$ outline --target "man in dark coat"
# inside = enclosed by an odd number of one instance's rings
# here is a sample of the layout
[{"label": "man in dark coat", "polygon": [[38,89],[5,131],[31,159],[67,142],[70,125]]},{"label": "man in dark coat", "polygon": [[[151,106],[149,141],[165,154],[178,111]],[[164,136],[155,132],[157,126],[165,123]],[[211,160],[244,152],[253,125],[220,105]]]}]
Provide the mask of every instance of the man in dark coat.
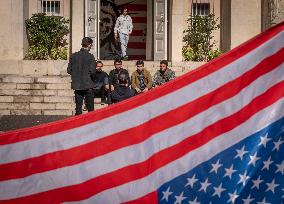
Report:
[{"label": "man in dark coat", "polygon": [[96,64],[96,70],[94,74],[93,73],[92,78],[95,84],[94,89],[94,96],[96,97],[100,97],[102,102],[105,103],[106,95],[106,90],[108,83],[108,74],[102,70],[103,68],[103,62],[101,61],[97,61]]},{"label": "man in dark coat", "polygon": [[113,91],[116,86],[118,86],[119,82],[118,84],[118,75],[122,73],[124,73],[126,75],[127,79],[128,86],[130,85],[130,81],[129,72],[125,69],[122,67],[122,61],[120,59],[116,59],[115,61],[114,59],[114,64],[115,68],[114,69],[110,71],[109,76],[110,91]]},{"label": "man in dark coat", "polygon": [[131,89],[128,85],[128,76],[124,73],[120,73],[118,76],[118,81],[119,83],[114,89],[111,93],[112,102],[114,103],[122,101],[131,97],[135,95],[135,91]]},{"label": "man in dark coat", "polygon": [[92,46],[93,40],[87,36],[82,39],[82,48],[77,52],[72,54],[70,58],[67,70],[67,73],[71,75],[71,88],[74,90],[76,107],[75,110],[75,115],[82,114],[82,107],[84,99],[85,99],[88,112],[93,111],[94,109],[94,93],[93,89],[95,85],[91,77],[95,73],[96,69],[96,64],[94,56],[89,52]]}]

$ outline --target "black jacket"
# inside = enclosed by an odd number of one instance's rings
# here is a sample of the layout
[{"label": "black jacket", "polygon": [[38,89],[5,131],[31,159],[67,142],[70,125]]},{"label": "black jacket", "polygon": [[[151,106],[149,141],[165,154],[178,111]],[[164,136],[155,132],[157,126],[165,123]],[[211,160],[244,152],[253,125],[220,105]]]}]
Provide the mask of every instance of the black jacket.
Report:
[{"label": "black jacket", "polygon": [[135,91],[131,89],[130,88],[130,87],[123,85],[119,85],[117,86],[116,86],[114,90],[111,93],[112,102],[116,103],[129,98],[135,95]]},{"label": "black jacket", "polygon": [[95,84],[94,89],[99,89],[104,88],[102,87],[108,84],[108,74],[106,72],[102,71],[100,71],[96,70],[94,74],[92,74],[92,79],[94,83]]},{"label": "black jacket", "polygon": [[122,68],[118,70],[116,69],[111,70],[109,74],[109,84],[114,85],[112,86],[117,86],[118,84],[118,76],[120,73],[124,73],[127,77],[128,84],[129,86],[131,82],[130,81],[129,72],[125,69]]},{"label": "black jacket", "polygon": [[91,78],[92,74],[96,71],[96,64],[94,56],[86,50],[82,48],[81,49],[81,50],[77,52],[72,54],[70,58],[67,70],[67,73],[71,75],[71,80],[72,80],[71,84],[71,88],[74,90],[86,90],[94,87],[94,83]]}]

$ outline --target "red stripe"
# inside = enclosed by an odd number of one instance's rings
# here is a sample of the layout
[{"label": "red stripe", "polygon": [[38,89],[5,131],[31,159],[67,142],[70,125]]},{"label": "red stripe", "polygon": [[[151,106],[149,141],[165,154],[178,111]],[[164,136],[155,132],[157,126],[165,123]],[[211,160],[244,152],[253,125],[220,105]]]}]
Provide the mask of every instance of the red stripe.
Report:
[{"label": "red stripe", "polygon": [[133,24],[134,23],[147,23],[147,17],[132,17]]},{"label": "red stripe", "polygon": [[138,49],[146,49],[146,43],[144,42],[129,42],[127,47],[129,48]]},{"label": "red stripe", "polygon": [[[22,161],[5,164],[0,165],[0,181],[10,179],[21,178],[29,175],[76,164],[108,153],[130,145],[137,144],[149,138],[154,134],[179,124],[216,104],[224,101],[240,92],[244,88],[258,78],[274,69],[283,62],[284,48],[283,48],[275,54],[267,58],[255,67],[236,79],[231,81],[219,88],[187,104],[170,111],[150,120],[145,123],[140,125],[92,142],[66,150],[63,150],[28,159]],[[171,118],[171,121],[166,119]]]},{"label": "red stripe", "polygon": [[129,4],[128,6],[127,4],[127,9],[128,9],[130,14],[134,12],[132,11],[147,11],[147,5],[145,4]]},{"label": "red stripe", "polygon": [[135,200],[129,201],[130,202],[125,202],[125,204],[158,204],[158,193],[159,192],[155,191],[151,193],[150,193],[145,196],[142,197]]},{"label": "red stripe", "polygon": [[128,58],[130,60],[142,60],[140,59],[145,60],[146,59],[146,55],[129,55]]},{"label": "red stripe", "polygon": [[145,31],[143,30],[133,30],[131,34],[131,36],[141,36],[145,35]]},{"label": "red stripe", "polygon": [[264,93],[256,98],[250,103],[242,109],[228,117],[222,119],[204,129],[200,132],[190,137],[175,145],[161,151],[157,153],[144,162],[131,165],[103,175],[97,177],[83,183],[77,185],[64,187],[20,198],[7,201],[7,203],[56,203],[81,200],[86,199],[108,189],[125,184],[126,183],[140,179],[150,174],[171,162],[183,156],[193,150],[207,143],[218,136],[235,128],[253,116],[254,114],[271,105],[284,96],[284,80],[269,89]]},{"label": "red stripe", "polygon": [[284,29],[284,21],[274,27],[269,29],[247,42],[222,55],[222,56],[190,72],[171,81],[166,84],[155,89],[155,91],[151,91],[146,94],[142,94],[122,102],[97,111],[70,118],[60,121],[24,129],[0,133],[0,145],[10,144],[41,137],[82,126],[90,123],[95,122],[131,109],[138,107],[158,98],[168,94],[200,79],[218,70],[245,55],[279,33]]}]

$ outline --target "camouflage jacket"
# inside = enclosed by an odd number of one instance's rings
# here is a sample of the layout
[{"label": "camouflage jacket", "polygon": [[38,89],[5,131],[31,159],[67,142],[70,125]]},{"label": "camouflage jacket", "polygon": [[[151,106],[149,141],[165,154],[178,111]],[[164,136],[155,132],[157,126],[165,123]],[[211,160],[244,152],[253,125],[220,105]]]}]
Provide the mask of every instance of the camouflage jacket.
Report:
[{"label": "camouflage jacket", "polygon": [[168,68],[167,69],[165,72],[161,72],[161,70],[159,70],[154,74],[153,79],[153,84],[154,86],[158,86],[163,84],[175,78],[175,72]]}]

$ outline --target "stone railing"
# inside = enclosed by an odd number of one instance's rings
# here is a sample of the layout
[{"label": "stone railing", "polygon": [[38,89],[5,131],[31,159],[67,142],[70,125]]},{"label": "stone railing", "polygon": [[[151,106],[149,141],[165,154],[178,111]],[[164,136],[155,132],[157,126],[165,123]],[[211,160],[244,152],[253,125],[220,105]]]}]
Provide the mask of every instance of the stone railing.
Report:
[{"label": "stone railing", "polygon": [[[74,101],[74,94],[70,87],[70,77],[66,74],[67,61],[13,61],[10,63],[6,61],[0,65],[0,115],[73,115],[75,106]],[[175,71],[177,76],[179,76],[198,66],[203,63],[171,63],[170,67]],[[159,68],[159,62],[147,61],[144,66],[153,74]],[[135,61],[125,61],[123,64],[125,68],[129,70],[130,74],[136,69],[135,65]],[[109,72],[113,67],[113,61],[104,61],[104,71]],[[95,99],[95,108],[100,108],[105,106],[105,104],[101,104],[100,99]]]}]

